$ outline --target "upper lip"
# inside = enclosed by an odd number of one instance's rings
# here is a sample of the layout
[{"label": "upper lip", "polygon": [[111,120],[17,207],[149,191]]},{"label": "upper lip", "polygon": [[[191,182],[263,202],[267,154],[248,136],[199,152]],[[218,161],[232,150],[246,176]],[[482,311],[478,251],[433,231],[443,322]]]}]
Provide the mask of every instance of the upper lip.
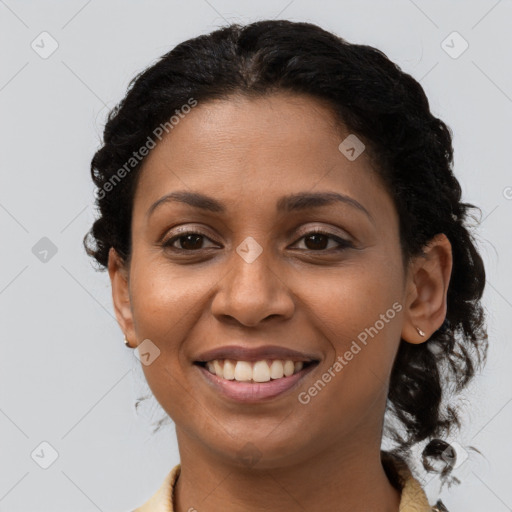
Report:
[{"label": "upper lip", "polygon": [[206,362],[218,359],[230,359],[240,361],[256,361],[268,359],[290,360],[307,362],[314,361],[318,361],[319,357],[315,355],[301,352],[280,346],[276,346],[268,345],[255,348],[249,348],[238,345],[229,345],[212,349],[202,353],[196,358],[195,362]]}]

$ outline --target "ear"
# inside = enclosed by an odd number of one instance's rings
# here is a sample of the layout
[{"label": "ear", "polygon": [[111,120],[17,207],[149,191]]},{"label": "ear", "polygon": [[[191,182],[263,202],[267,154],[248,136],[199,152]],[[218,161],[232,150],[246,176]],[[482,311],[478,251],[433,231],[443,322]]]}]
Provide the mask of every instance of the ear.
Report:
[{"label": "ear", "polygon": [[[447,307],[447,294],[452,268],[452,250],[450,242],[444,233],[440,233],[432,238],[423,249],[423,254],[414,258],[410,265],[407,280],[407,287],[408,291],[405,305],[404,322],[401,336],[405,341],[416,344],[427,341],[430,337],[443,323],[446,317]],[[419,335],[416,326],[424,332],[425,336]]]},{"label": "ear", "polygon": [[114,248],[111,247],[109,251],[108,268],[111,283],[114,308],[118,323],[124,333],[125,337],[128,341],[131,348],[135,348],[137,344],[134,330],[129,288],[129,273],[123,261]]}]

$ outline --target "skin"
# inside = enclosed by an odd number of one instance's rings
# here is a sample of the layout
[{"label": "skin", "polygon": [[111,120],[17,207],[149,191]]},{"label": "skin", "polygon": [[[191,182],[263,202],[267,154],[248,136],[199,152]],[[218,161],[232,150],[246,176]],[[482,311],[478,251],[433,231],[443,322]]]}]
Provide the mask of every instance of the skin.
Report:
[{"label": "skin", "polygon": [[[142,369],[156,398],[175,423],[182,468],[176,487],[175,510],[216,512],[361,510],[363,497],[365,510],[398,512],[401,493],[390,484],[379,458],[389,378],[401,338],[410,343],[422,343],[441,326],[446,315],[446,297],[452,266],[451,245],[444,234],[437,235],[425,249],[425,256],[414,259],[404,271],[399,244],[399,226],[396,208],[365,152],[351,162],[337,148],[349,132],[338,125],[328,106],[311,97],[284,92],[256,99],[234,96],[197,105],[147,156],[134,199],[132,223],[132,257],[128,267],[111,248],[108,267],[117,319],[132,348],[149,338],[160,350],[160,356]],[[261,404],[230,403],[210,387],[192,361],[204,350],[237,343],[252,347],[274,344],[317,355],[321,363],[292,391]],[[309,389],[349,348],[358,335],[377,321],[396,301],[403,307],[308,404],[299,403],[298,394]],[[363,205],[373,219],[346,203],[289,213],[276,213],[276,201],[290,193],[326,191],[348,195]],[[151,205],[167,193],[179,190],[198,191],[223,202],[227,209],[225,214],[206,212],[179,202],[161,204],[148,219],[146,214]],[[179,256],[158,244],[175,236],[178,225],[206,235],[191,243],[178,239],[173,244],[188,253]],[[330,237],[315,245],[307,233],[316,226],[352,243],[354,247],[335,251],[339,244]],[[262,253],[249,264],[235,250],[250,235],[261,245]],[[255,453],[255,463],[246,463],[239,456],[249,450]],[[427,334],[420,337],[416,325]]]}]

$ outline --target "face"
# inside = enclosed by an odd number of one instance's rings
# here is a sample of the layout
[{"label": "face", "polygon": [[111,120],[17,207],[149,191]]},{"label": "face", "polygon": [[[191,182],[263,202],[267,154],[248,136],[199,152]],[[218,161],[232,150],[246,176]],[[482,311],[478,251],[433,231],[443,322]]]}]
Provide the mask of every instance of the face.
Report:
[{"label": "face", "polygon": [[[338,127],[328,107],[310,97],[281,93],[257,99],[235,97],[196,105],[147,156],[134,199],[132,225],[132,255],[124,295],[119,275],[113,280],[118,319],[132,347],[146,342],[144,372],[154,395],[175,423],[179,442],[207,451],[210,456],[234,462],[253,449],[262,468],[298,462],[340,444],[357,452],[370,441],[379,443],[389,377],[401,337],[406,284],[400,251],[398,218],[393,202],[364,152],[350,160],[338,147],[350,133]],[[267,372],[290,371],[290,364],[273,361],[292,360],[294,375],[267,380]],[[215,377],[207,368],[224,370],[224,359],[229,359],[225,377]],[[164,195],[183,192],[180,200],[159,201]],[[202,202],[186,199],[185,192],[209,197]],[[239,379],[256,379],[264,382],[230,380],[233,369]],[[208,353],[227,346],[239,349]],[[321,200],[320,194],[330,194],[331,201]],[[267,352],[252,350],[272,346]]]}]

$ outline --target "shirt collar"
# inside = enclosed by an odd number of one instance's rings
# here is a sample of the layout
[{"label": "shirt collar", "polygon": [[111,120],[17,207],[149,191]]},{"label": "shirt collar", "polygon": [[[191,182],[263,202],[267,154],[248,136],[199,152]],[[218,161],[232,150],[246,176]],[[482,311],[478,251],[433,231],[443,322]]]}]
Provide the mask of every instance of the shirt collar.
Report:
[{"label": "shirt collar", "polygon": [[[391,480],[395,479],[395,482],[401,490],[400,512],[430,512],[435,509],[430,506],[426,495],[418,480],[412,474],[409,468],[404,462],[388,453],[383,451],[382,454],[383,463],[387,473]],[[174,488],[180,473],[181,467],[179,463],[169,472],[162,484],[155,494],[143,505],[132,512],[174,512],[173,503]]]}]

